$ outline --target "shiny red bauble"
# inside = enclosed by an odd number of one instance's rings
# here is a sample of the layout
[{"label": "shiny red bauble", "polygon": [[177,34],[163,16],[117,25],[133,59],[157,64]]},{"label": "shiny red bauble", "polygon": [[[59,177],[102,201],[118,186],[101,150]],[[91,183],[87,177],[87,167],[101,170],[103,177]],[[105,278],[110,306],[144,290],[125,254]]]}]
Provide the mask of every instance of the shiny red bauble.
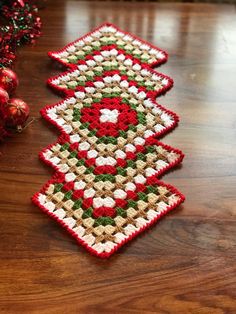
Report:
[{"label": "shiny red bauble", "polygon": [[13,98],[11,99],[10,99],[7,105],[4,110],[4,120],[7,126],[14,127],[22,127],[25,123],[29,115],[29,105],[22,100],[17,98]]},{"label": "shiny red bauble", "polygon": [[9,99],[9,95],[8,95],[7,91],[0,87],[0,113],[3,110],[7,103]]},{"label": "shiny red bauble", "polygon": [[7,91],[8,93],[9,94],[10,94],[15,90],[18,85],[18,79],[16,73],[9,68],[2,68],[0,71],[0,87]]}]

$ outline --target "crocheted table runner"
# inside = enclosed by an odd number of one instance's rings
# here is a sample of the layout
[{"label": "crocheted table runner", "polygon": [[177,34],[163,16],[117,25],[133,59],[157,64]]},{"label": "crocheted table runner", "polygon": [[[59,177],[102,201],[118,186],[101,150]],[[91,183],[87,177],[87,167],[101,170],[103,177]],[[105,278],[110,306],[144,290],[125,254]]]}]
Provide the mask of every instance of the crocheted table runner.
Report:
[{"label": "crocheted table runner", "polygon": [[166,171],[182,161],[183,154],[178,150],[159,142],[156,138],[174,128],[178,121],[177,115],[157,104],[155,100],[157,96],[166,92],[173,84],[172,79],[150,68],[167,61],[167,53],[119,29],[114,25],[106,23],[85,36],[68,45],[58,52],[49,52],[49,56],[64,65],[71,70],[48,80],[50,86],[68,96],[64,100],[41,110],[42,116],[57,127],[61,132],[59,139],[41,152],[40,157],[57,171],[41,190],[33,196],[33,201],[45,212],[56,220],[66,229],[85,247],[92,253],[100,257],[108,257],[125,243],[149,227],[169,211],[184,201],[184,196],[173,187],[160,182],[157,178]]}]

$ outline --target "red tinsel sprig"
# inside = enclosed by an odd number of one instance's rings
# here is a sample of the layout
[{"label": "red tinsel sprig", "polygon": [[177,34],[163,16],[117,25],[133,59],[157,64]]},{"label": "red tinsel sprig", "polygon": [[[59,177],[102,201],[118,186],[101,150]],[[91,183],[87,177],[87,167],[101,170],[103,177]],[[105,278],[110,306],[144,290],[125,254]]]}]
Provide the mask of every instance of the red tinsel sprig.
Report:
[{"label": "red tinsel sprig", "polygon": [[[33,0],[0,0],[0,26],[0,36],[0,69],[6,67],[11,67],[13,62],[16,58],[16,50],[21,44],[28,43],[34,43],[36,38],[38,38],[41,34],[41,21],[38,15],[38,9]],[[6,126],[6,122],[0,111],[0,142],[7,136],[11,135]]]},{"label": "red tinsel sprig", "polygon": [[17,47],[24,43],[34,43],[36,38],[41,35],[41,21],[38,15],[38,10],[36,5],[32,4],[32,1],[22,0],[16,1],[8,1],[7,4],[3,5],[1,9],[1,14],[7,22],[7,25],[0,27],[0,66],[4,66],[8,67],[11,66],[16,57],[16,51]]}]

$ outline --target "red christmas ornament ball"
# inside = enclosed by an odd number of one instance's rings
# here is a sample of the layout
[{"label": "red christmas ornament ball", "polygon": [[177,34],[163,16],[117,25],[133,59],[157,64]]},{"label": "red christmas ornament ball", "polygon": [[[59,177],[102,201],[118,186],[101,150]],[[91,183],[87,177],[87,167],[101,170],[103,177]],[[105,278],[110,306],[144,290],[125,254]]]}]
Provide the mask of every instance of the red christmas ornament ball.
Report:
[{"label": "red christmas ornament ball", "polygon": [[9,94],[13,92],[16,88],[17,87],[19,82],[16,73],[9,68],[4,68],[0,70],[0,87],[6,90]]},{"label": "red christmas ornament ball", "polygon": [[17,98],[13,98],[11,99],[10,99],[7,105],[4,110],[4,120],[7,126],[16,127],[18,127],[23,126],[27,119],[29,115],[29,111],[30,112],[28,104],[23,101],[23,100]]},{"label": "red christmas ornament ball", "polygon": [[9,99],[9,95],[8,95],[7,91],[0,87],[0,116],[3,109],[4,111],[4,107],[6,106]]}]

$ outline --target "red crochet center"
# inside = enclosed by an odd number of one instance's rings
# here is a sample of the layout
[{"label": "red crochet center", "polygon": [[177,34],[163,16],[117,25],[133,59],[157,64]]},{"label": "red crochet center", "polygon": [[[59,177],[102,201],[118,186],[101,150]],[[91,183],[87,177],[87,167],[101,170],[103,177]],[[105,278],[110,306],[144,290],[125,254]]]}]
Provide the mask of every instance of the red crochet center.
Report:
[{"label": "red crochet center", "polygon": [[[121,98],[117,97],[115,98],[106,98],[102,99],[101,103],[95,103],[90,106],[92,107],[86,107],[81,109],[81,123],[89,122],[88,129],[97,129],[96,135],[100,137],[103,136],[110,136],[117,137],[119,134],[119,130],[124,130],[124,131],[128,130],[130,124],[135,125],[138,123],[136,111],[132,109],[128,105],[121,102]],[[101,122],[100,119],[101,113],[101,109],[117,110],[118,112],[117,123],[111,122]]]}]

